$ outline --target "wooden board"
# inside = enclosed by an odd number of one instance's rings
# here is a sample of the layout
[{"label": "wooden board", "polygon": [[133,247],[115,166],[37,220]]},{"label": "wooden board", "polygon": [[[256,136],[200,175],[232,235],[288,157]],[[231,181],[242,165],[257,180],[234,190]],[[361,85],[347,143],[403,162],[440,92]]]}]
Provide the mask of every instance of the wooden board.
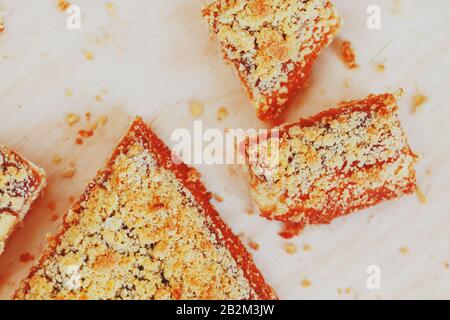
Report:
[{"label": "wooden board", "polygon": [[[257,120],[232,69],[223,63],[220,51],[199,14],[203,0],[147,1],[143,0],[111,1],[113,10],[100,0],[73,0],[82,10],[82,30],[69,30],[66,26],[67,13],[57,11],[56,1],[48,0],[32,1],[4,0],[0,9],[6,29],[0,36],[0,142],[9,145],[45,168],[49,182],[48,187],[0,258],[0,298],[8,299],[34,262],[20,262],[20,254],[27,252],[38,257],[46,241],[46,234],[55,232],[61,223],[61,218],[70,205],[69,198],[79,196],[89,180],[102,165],[134,115],[141,115],[169,145],[173,145],[170,134],[177,128],[192,129],[194,120],[189,111],[190,101],[197,100],[205,104],[204,113],[199,117],[205,128],[264,128],[264,124]],[[305,299],[450,298],[450,196],[450,127],[448,123],[450,109],[446,105],[450,97],[450,43],[448,35],[450,16],[446,0],[370,1],[335,0],[345,23],[339,39],[323,54],[315,67],[310,87],[299,95],[289,111],[289,121],[333,107],[340,100],[360,98],[371,92],[394,91],[401,87],[407,92],[401,103],[400,116],[413,148],[422,156],[417,168],[419,185],[429,201],[425,204],[413,195],[337,220],[332,225],[307,228],[301,236],[291,241],[298,249],[293,256],[283,251],[287,242],[277,235],[280,225],[246,213],[251,204],[245,180],[239,166],[197,166],[210,190],[224,198],[222,203],[214,203],[224,219],[247,245],[250,240],[261,245],[258,251],[252,250],[256,263],[282,299]],[[105,114],[108,118],[107,124],[97,129],[95,135],[80,146],[74,142],[78,130],[88,128],[85,120],[70,128],[65,122],[65,115],[72,112],[82,115],[90,111],[94,120]],[[355,47],[360,68],[355,71],[348,70],[339,58],[339,44],[342,39],[349,39]],[[368,30],[366,9],[372,3],[382,9],[382,30]],[[381,271],[381,290],[370,290],[367,286],[367,267],[378,265]],[[413,98],[418,91],[429,97],[419,112],[411,113]],[[73,178],[67,179],[61,176],[71,162],[78,170]],[[230,114],[223,122],[216,121],[217,110],[224,105]],[[57,166],[51,161],[56,152],[64,160]],[[376,64],[385,64],[385,72],[376,71]],[[301,286],[306,278],[311,286]],[[86,53],[92,53],[92,60],[87,59]]]}]

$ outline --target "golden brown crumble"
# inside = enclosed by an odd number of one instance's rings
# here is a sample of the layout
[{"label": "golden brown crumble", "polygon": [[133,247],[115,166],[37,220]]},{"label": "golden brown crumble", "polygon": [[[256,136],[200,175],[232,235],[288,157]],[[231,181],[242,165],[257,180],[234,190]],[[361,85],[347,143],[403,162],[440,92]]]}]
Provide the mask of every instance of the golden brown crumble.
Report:
[{"label": "golden brown crumble", "polygon": [[257,251],[259,250],[260,246],[259,244],[254,241],[249,241],[249,247],[254,250]]},{"label": "golden brown crumble", "polygon": [[292,254],[296,253],[297,249],[296,245],[292,243],[287,243],[289,244],[285,244],[284,249],[287,253],[292,255]]},{"label": "golden brown crumble", "polygon": [[94,58],[94,56],[92,52],[90,51],[84,50],[86,51],[83,51],[84,56],[87,60],[92,61]]},{"label": "golden brown crumble", "polygon": [[426,197],[425,193],[419,188],[416,189],[416,194],[420,202],[420,203],[425,204],[428,202],[427,195]]},{"label": "golden brown crumble", "polygon": [[[218,0],[203,10],[203,14],[208,21],[211,30],[217,37],[222,46],[226,59],[232,62],[244,84],[252,104],[260,118],[277,117],[282,109],[294,92],[303,86],[313,62],[322,49],[332,41],[340,26],[340,20],[329,0],[307,0],[303,1],[291,0],[238,0],[234,1],[224,0]],[[269,116],[267,112],[275,113]]]},{"label": "golden brown crumble", "polygon": [[418,112],[427,101],[428,100],[427,96],[424,95],[420,93],[417,93],[413,98],[413,102],[412,109],[413,113],[414,113]]},{"label": "golden brown crumble", "polygon": [[341,50],[342,52],[342,56],[343,60],[347,66],[351,69],[357,68],[358,64],[356,62],[356,55],[354,50],[351,44],[351,42],[347,41],[343,41]]},{"label": "golden brown crumble", "polygon": [[202,103],[198,101],[193,101],[190,105],[190,110],[191,114],[193,117],[197,117],[201,115],[203,112],[203,108],[204,108]]},{"label": "golden brown crumble", "polygon": [[312,282],[308,279],[306,278],[302,280],[301,285],[304,288],[309,288],[312,284]]},{"label": "golden brown crumble", "polygon": [[76,114],[72,113],[71,113],[66,116],[65,120],[68,125],[72,127],[80,121],[80,116]]},{"label": "golden brown crumble", "polygon": [[54,154],[52,158],[53,163],[56,165],[60,164],[62,161],[62,159],[60,155],[56,154]]},{"label": "golden brown crumble", "polygon": [[[163,158],[162,154],[170,159],[170,151],[161,146],[159,140],[150,139],[143,130],[150,130],[137,120],[116,150],[107,167],[89,186],[82,199],[66,214],[64,227],[57,237],[50,238],[50,246],[38,264],[16,294],[18,299],[247,299],[256,297],[255,288],[241,267],[241,261],[236,261],[228,245],[241,250],[225,232],[211,212],[205,212],[213,209],[200,201],[195,190],[188,188],[187,185],[196,185],[199,177],[192,169],[185,173],[191,177],[182,181],[173,169],[173,165]],[[153,152],[154,148],[163,154]]]},{"label": "golden brown crumble", "polygon": [[57,6],[60,11],[65,11],[69,8],[70,4],[69,2],[62,0],[57,0]]},{"label": "golden brown crumble", "polygon": [[380,72],[384,72],[385,70],[385,65],[383,64],[377,64],[375,67],[376,71]]},{"label": "golden brown crumble", "polygon": [[228,116],[228,110],[226,108],[222,107],[218,109],[217,114],[217,119],[218,121],[222,121],[226,119]]},{"label": "golden brown crumble", "polygon": [[405,255],[408,254],[409,254],[409,249],[407,247],[403,246],[401,247],[400,247],[399,251],[400,253]]}]

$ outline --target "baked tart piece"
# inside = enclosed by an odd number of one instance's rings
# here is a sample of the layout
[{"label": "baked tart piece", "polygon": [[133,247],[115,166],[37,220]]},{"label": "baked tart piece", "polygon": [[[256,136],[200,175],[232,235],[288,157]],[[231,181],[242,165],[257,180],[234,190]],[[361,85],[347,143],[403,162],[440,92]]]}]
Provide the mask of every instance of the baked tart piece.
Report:
[{"label": "baked tart piece", "polygon": [[[391,94],[372,95],[362,100],[341,103],[337,108],[326,111],[307,119],[302,119],[295,123],[285,125],[279,128],[279,136],[276,141],[278,149],[276,160],[270,169],[262,167],[268,161],[258,161],[248,162],[247,169],[252,196],[262,215],[270,219],[303,225],[318,224],[327,224],[336,218],[404,195],[413,193],[416,189],[416,175],[414,167],[417,157],[411,149],[397,115],[397,95]],[[247,157],[258,151],[257,144],[247,143],[245,149]]]},{"label": "baked tart piece", "polygon": [[332,3],[328,0],[217,0],[205,8],[202,13],[208,22],[211,31],[217,38],[223,50],[225,59],[233,64],[241,80],[257,116],[264,121],[276,121],[288,103],[297,91],[307,85],[307,80],[314,63],[324,48],[328,46],[333,40],[340,27],[341,21]]},{"label": "baked tart piece", "polygon": [[12,233],[23,220],[28,212],[33,202],[38,198],[46,183],[45,174],[43,170],[11,149],[3,145],[0,145],[0,254],[3,253],[7,240]]},{"label": "baked tart piece", "polygon": [[254,264],[252,258],[240,241],[223,221],[210,203],[211,195],[200,181],[198,172],[173,158],[170,150],[141,119],[137,118],[116,148],[106,166],[88,186],[78,203],[73,206],[65,216],[62,228],[50,242],[41,259],[21,285],[15,295],[16,299],[220,299],[272,299],[276,296]]}]

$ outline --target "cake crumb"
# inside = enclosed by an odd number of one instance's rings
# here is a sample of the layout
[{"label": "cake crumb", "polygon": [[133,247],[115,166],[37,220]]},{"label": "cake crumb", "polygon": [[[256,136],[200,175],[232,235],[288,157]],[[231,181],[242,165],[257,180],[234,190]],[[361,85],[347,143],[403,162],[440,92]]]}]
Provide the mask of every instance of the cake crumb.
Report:
[{"label": "cake crumb", "polygon": [[57,165],[61,163],[62,162],[62,158],[57,154],[54,154],[52,160],[55,165]]},{"label": "cake crumb", "polygon": [[80,119],[79,115],[72,113],[71,113],[67,115],[65,121],[66,119],[66,123],[71,127],[73,126],[80,121]]},{"label": "cake crumb", "polygon": [[312,284],[312,282],[308,279],[306,278],[302,280],[301,285],[303,288],[307,288],[311,286]]},{"label": "cake crumb", "polygon": [[304,244],[303,249],[305,252],[311,251],[312,247],[308,244]]},{"label": "cake crumb", "polygon": [[92,61],[94,57],[93,53],[90,51],[84,51],[83,54],[84,52],[84,56],[87,60]]},{"label": "cake crumb", "polygon": [[419,188],[416,188],[416,194],[421,204],[426,204],[428,201],[426,196],[423,191]]},{"label": "cake crumb", "polygon": [[337,291],[340,296],[341,294],[342,296],[343,292],[341,288],[337,288]]},{"label": "cake crumb", "polygon": [[298,223],[284,223],[283,226],[283,228],[279,233],[280,236],[286,239],[291,239],[299,235],[304,228],[304,224]]},{"label": "cake crumb", "polygon": [[62,0],[58,0],[57,2],[57,6],[60,11],[64,12],[70,7],[70,3],[66,2],[68,1]]},{"label": "cake crumb", "polygon": [[105,4],[105,6],[109,14],[112,18],[116,18],[117,16],[117,12],[115,7],[113,3],[109,2]]},{"label": "cake crumb", "polygon": [[0,15],[0,33],[2,33],[5,29],[4,22],[3,24],[3,19]]},{"label": "cake crumb", "polygon": [[385,65],[383,64],[377,64],[375,67],[376,71],[379,72],[384,72],[385,70]]},{"label": "cake crumb", "polygon": [[191,114],[193,117],[197,117],[201,115],[203,112],[203,104],[201,102],[195,101],[190,104],[190,110]]},{"label": "cake crumb", "polygon": [[258,251],[260,247],[259,244],[253,241],[249,241],[249,247],[254,250],[257,251]]},{"label": "cake crumb", "polygon": [[20,255],[20,258],[19,258],[22,263],[27,263],[34,260],[35,257],[31,254],[29,252],[25,252]]},{"label": "cake crumb", "polygon": [[352,84],[352,81],[350,80],[345,80],[344,83],[343,82],[345,88],[350,88]]},{"label": "cake crumb", "polygon": [[402,247],[401,246],[399,250],[400,252],[400,253],[405,255],[409,253],[409,249],[407,247],[403,246]]},{"label": "cake crumb", "polygon": [[413,113],[417,113],[421,109],[423,105],[428,99],[426,96],[420,93],[418,93],[414,96],[413,100],[413,104],[412,109]]},{"label": "cake crumb", "polygon": [[68,97],[72,97],[73,95],[73,90],[69,88],[68,87],[65,91],[65,95]]},{"label": "cake crumb", "polygon": [[47,208],[52,211],[55,211],[56,210],[56,206],[55,202],[51,202],[47,203]]},{"label": "cake crumb", "polygon": [[352,291],[352,288],[351,287],[347,287],[345,290],[345,292],[348,296]]},{"label": "cake crumb", "polygon": [[92,137],[94,133],[93,132],[92,130],[79,130],[79,135],[83,138],[88,138]]},{"label": "cake crumb", "polygon": [[217,120],[222,121],[228,117],[228,112],[226,108],[222,107],[218,109],[217,114]]},{"label": "cake crumb", "polygon": [[291,255],[295,253],[297,250],[296,246],[294,245],[296,244],[289,243],[284,246],[284,250],[287,251],[285,252]]},{"label": "cake crumb", "polygon": [[224,199],[220,196],[219,195],[214,193],[213,196],[214,199],[218,202],[223,202]]},{"label": "cake crumb", "polygon": [[255,214],[254,209],[253,207],[247,207],[245,210],[245,211],[249,216],[250,214],[250,216]]},{"label": "cake crumb", "polygon": [[393,15],[401,15],[402,13],[402,4],[401,0],[393,0],[391,11]]},{"label": "cake crumb", "polygon": [[76,137],[75,142],[77,145],[82,145],[84,142],[82,138],[77,138]]},{"label": "cake crumb", "polygon": [[354,49],[353,49],[350,41],[343,41],[341,51],[343,60],[347,66],[351,69],[357,68],[358,64],[356,62],[356,55]]},{"label": "cake crumb", "polygon": [[73,178],[77,171],[74,164],[70,164],[69,167],[66,168],[62,174],[63,177],[68,179]]}]

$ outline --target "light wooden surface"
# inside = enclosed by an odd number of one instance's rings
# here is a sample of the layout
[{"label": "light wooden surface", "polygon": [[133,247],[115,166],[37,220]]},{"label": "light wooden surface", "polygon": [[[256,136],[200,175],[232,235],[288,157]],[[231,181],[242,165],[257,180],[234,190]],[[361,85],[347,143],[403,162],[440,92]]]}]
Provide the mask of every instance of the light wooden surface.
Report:
[{"label": "light wooden surface", "polygon": [[[73,0],[82,10],[82,30],[76,31],[66,29],[67,14],[57,10],[54,0],[21,1],[2,0],[0,11],[7,29],[0,36],[0,141],[14,148],[45,168],[49,182],[45,194],[35,206],[0,258],[0,298],[8,299],[33,262],[23,263],[19,257],[24,251],[39,256],[48,233],[54,233],[60,225],[62,216],[70,205],[68,199],[80,195],[87,182],[103,164],[132,117],[140,114],[170,146],[170,133],[178,127],[192,128],[193,119],[189,112],[189,102],[195,99],[204,103],[205,109],[201,118],[205,127],[230,128],[259,128],[264,126],[255,117],[232,69],[223,63],[218,46],[210,37],[199,13],[203,0],[146,1],[142,0],[112,1],[117,14],[112,14],[101,0]],[[448,162],[450,158],[450,109],[447,105],[450,98],[450,13],[447,0],[410,0],[406,1],[362,0],[335,0],[345,22],[340,38],[352,40],[361,67],[355,71],[348,70],[339,59],[339,41],[327,49],[314,69],[310,88],[301,93],[289,111],[289,120],[313,114],[346,99],[361,98],[371,92],[393,91],[400,87],[407,91],[401,103],[400,116],[413,147],[422,157],[417,167],[419,183],[429,202],[424,205],[413,195],[335,221],[332,225],[311,227],[293,241],[298,249],[296,254],[288,255],[283,248],[287,242],[278,236],[279,225],[244,213],[251,204],[245,181],[239,168],[227,166],[198,166],[209,189],[225,199],[215,205],[225,220],[247,245],[250,239],[260,244],[260,249],[253,253],[258,266],[282,299],[336,298],[340,299],[415,298],[450,298],[450,172]],[[93,119],[105,114],[109,122],[81,147],[74,143],[77,131],[87,126],[84,120],[70,129],[64,120],[68,112],[82,114],[92,111]],[[382,8],[382,30],[374,31],[366,28],[366,9],[372,3]],[[366,268],[377,264],[381,269],[381,290],[368,290]],[[411,113],[412,98],[419,91],[430,98],[418,113]],[[70,162],[76,163],[77,173],[71,180],[60,176]],[[231,115],[223,122],[216,121],[217,108],[225,105]],[[52,157],[57,152],[64,161],[58,165],[53,164]],[[385,72],[377,72],[374,65],[383,63],[386,67]],[[305,278],[312,283],[306,288],[300,284]],[[92,52],[93,60],[87,60],[83,52]],[[59,214],[59,220],[52,221],[53,213]],[[66,94],[68,88],[74,93],[70,98]],[[56,209],[49,209],[54,202]]]}]

